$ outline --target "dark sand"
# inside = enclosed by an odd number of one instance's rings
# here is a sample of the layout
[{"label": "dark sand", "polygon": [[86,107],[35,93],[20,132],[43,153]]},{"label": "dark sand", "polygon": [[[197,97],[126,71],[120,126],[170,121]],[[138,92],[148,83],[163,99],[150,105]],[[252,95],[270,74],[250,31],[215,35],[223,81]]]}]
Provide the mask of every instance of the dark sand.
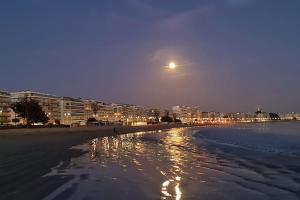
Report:
[{"label": "dark sand", "polygon": [[[182,200],[186,199],[225,200],[298,200],[300,196],[299,177],[299,156],[288,153],[298,149],[298,142],[294,143],[295,137],[290,138],[286,133],[288,128],[284,125],[284,137],[279,137],[275,132],[279,129],[277,124],[272,124],[272,133],[255,132],[232,128],[178,128],[156,132],[147,132],[97,138],[71,148],[87,152],[81,156],[72,158],[71,162],[67,165],[63,163],[53,168],[47,177],[71,177],[72,179],[47,196],[44,200],[63,200],[70,199],[74,200],[91,199],[141,199],[145,200],[160,199],[173,199]],[[284,145],[288,145],[288,149],[284,149]],[[278,152],[282,148],[287,151]]]},{"label": "dark sand", "polygon": [[63,176],[57,177],[42,177],[51,171],[51,168],[57,166],[62,160],[64,165],[68,165],[71,158],[77,157],[83,155],[85,151],[74,149],[70,149],[70,147],[86,142],[94,138],[99,137],[143,131],[150,131],[168,129],[178,127],[187,127],[182,125],[151,125],[147,126],[132,127],[124,126],[116,127],[117,133],[113,131],[113,127],[70,128],[57,128],[35,129],[30,129],[0,130],[0,200],[17,199],[41,199],[46,196],[62,184],[72,178]]}]

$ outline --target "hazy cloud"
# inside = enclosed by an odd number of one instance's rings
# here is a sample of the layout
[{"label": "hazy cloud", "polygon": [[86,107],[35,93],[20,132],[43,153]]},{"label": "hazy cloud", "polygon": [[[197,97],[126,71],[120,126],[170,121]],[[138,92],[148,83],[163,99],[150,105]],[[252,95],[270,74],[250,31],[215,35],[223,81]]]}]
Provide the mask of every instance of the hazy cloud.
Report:
[{"label": "hazy cloud", "polygon": [[190,26],[195,22],[198,22],[202,20],[204,21],[211,15],[213,11],[213,7],[209,6],[204,6],[190,10],[178,13],[175,14],[168,17],[167,17],[159,22],[158,25],[159,28],[172,29],[172,30],[177,29],[182,29],[186,28]]}]

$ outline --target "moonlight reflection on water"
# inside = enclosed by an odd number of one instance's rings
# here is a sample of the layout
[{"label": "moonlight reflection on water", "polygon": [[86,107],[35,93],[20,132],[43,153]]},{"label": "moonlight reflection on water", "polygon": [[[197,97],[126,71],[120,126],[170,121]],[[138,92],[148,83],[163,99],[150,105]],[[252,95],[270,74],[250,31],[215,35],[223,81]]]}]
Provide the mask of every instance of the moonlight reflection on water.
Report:
[{"label": "moonlight reflection on water", "polygon": [[[182,129],[175,129],[164,135],[165,137],[161,140],[157,138],[149,138],[145,137],[145,133],[143,132],[112,137],[98,138],[91,140],[90,155],[91,160],[95,160],[100,163],[102,167],[109,166],[110,161],[123,167],[123,171],[127,171],[126,157],[131,161],[131,165],[135,167],[138,171],[145,171],[144,167],[142,163],[145,163],[144,158],[151,162],[155,159],[162,164],[156,166],[161,175],[164,179],[161,184],[161,199],[173,198],[177,200],[181,198],[182,194],[180,186],[182,180],[181,177],[184,172],[183,167],[188,160],[183,157],[185,157],[184,153],[179,148],[185,146],[187,142],[181,134]],[[169,165],[163,166],[166,159]],[[158,151],[152,148],[155,148],[160,147]],[[153,147],[147,149],[147,146],[151,146]],[[151,151],[151,149],[155,150]]]},{"label": "moonlight reflection on water", "polygon": [[[254,152],[230,145],[225,145],[203,138],[216,131],[208,129],[190,129],[178,128],[165,131],[144,132],[100,138],[96,138],[84,144],[73,147],[87,152],[84,156],[73,158],[71,164],[63,170],[57,166],[48,176],[57,175],[73,177],[71,181],[63,185],[45,199],[54,199],[67,192],[69,199],[146,199],[160,199],[164,200],[173,199],[179,200],[188,199],[252,199],[260,200],[271,199],[275,196],[283,196],[288,200],[298,199],[299,195],[298,181],[300,176],[295,170],[299,164],[299,160],[284,156],[285,162],[279,162],[280,156],[274,159],[268,154]],[[224,129],[227,137],[234,133],[228,132]],[[241,133],[242,138],[246,135]],[[223,129],[218,129],[221,133]]]}]

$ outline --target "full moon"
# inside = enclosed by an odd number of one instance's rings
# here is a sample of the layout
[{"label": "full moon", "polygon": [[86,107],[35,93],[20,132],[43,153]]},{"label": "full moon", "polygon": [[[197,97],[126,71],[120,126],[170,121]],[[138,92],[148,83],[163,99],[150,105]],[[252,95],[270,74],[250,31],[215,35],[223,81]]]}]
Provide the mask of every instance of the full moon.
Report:
[{"label": "full moon", "polygon": [[168,67],[171,69],[175,69],[176,68],[176,64],[172,62],[168,64],[170,65]]}]

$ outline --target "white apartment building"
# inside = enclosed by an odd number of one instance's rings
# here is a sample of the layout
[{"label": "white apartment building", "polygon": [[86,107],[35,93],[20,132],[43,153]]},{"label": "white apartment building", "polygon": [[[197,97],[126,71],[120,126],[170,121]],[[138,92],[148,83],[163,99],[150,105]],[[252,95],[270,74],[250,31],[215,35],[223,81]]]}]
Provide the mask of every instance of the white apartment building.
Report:
[{"label": "white apartment building", "polygon": [[192,108],[194,107],[184,106],[174,106],[173,108],[172,106],[172,111],[175,116],[183,122],[181,123],[192,123],[197,119],[200,117],[200,113],[201,113],[199,108],[198,107]]},{"label": "white apartment building", "polygon": [[83,100],[84,104],[84,110],[85,116],[85,120],[88,120],[90,118],[96,118],[97,113],[98,109],[98,104],[100,103],[94,100]]},{"label": "white apartment building", "polygon": [[96,117],[97,120],[100,120],[104,122],[109,123],[118,121],[118,119],[116,115],[115,114],[115,110],[113,105],[111,104],[102,103],[98,103],[98,109]]},{"label": "white apartment building", "polygon": [[6,92],[2,91],[0,91],[0,125],[5,124],[9,124],[11,121],[11,112],[10,105],[11,101],[10,94]]},{"label": "white apartment building", "polygon": [[270,118],[269,114],[265,112],[261,112],[261,113],[256,114],[256,120],[259,121],[269,121],[270,119]]},{"label": "white apartment building", "polygon": [[60,120],[61,118],[61,123],[67,125],[71,125],[76,123],[78,124],[82,122],[86,121],[85,109],[85,105],[83,100],[81,99],[77,99],[69,97],[62,97],[60,101],[60,107],[61,113]]},{"label": "white apartment building", "polygon": [[49,119],[49,123],[56,123],[61,120],[60,101],[60,97],[53,95],[41,93],[29,91],[24,91],[20,92],[15,92],[11,93],[11,100],[12,102],[16,102],[20,101],[25,98],[30,99],[37,101],[42,108],[42,109],[48,117]]},{"label": "white apartment building", "polygon": [[142,106],[141,106],[126,104],[117,104],[113,103],[109,109],[109,114],[113,109],[113,114],[112,119],[113,121],[128,125],[134,125],[147,124],[147,115],[148,109]]},{"label": "white apartment building", "polygon": [[298,114],[294,112],[290,112],[288,113],[279,113],[279,118],[280,116],[281,120],[287,120],[300,119],[300,118],[299,114]]}]

